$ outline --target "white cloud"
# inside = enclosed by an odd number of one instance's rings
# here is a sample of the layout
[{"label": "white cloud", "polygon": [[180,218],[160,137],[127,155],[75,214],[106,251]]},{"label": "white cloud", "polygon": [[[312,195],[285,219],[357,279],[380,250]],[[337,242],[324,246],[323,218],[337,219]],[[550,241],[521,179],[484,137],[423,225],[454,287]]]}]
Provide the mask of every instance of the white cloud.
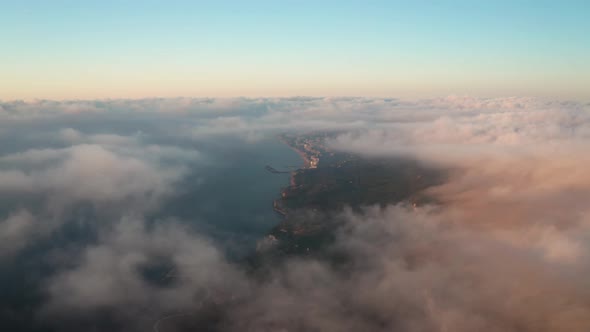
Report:
[{"label": "white cloud", "polygon": [[37,232],[37,223],[33,215],[28,210],[20,210],[13,213],[4,220],[0,220],[0,258],[14,254],[17,251],[25,247],[29,242],[32,237],[34,237]]},{"label": "white cloud", "polygon": [[[519,242],[502,236],[494,230],[482,230],[469,225],[470,219],[456,219],[456,215],[434,209],[423,208],[416,210],[398,206],[382,210],[377,208],[367,210],[362,214],[346,214],[347,226],[335,245],[352,260],[347,266],[336,269],[313,260],[292,260],[283,270],[276,271],[272,281],[261,285],[253,299],[233,312],[235,330],[260,331],[276,329],[298,330],[351,331],[458,331],[585,331],[590,327],[589,310],[586,304],[589,295],[585,290],[588,284],[583,276],[590,266],[586,264],[562,265],[563,259],[571,263],[578,249],[569,245],[569,235],[543,235]],[[544,259],[542,253],[549,250],[549,259]]]},{"label": "white cloud", "polygon": [[[64,270],[50,279],[47,287],[52,299],[45,309],[46,315],[68,319],[70,315],[81,313],[95,312],[102,309],[116,309],[117,316],[124,317],[130,315],[131,325],[140,325],[141,319],[134,315],[138,307],[154,313],[148,317],[148,323],[153,323],[154,319],[165,312],[197,309],[206,301],[212,301],[221,295],[233,294],[237,295],[248,290],[247,280],[242,273],[227,262],[220,251],[215,248],[211,242],[193,233],[189,229],[171,221],[148,228],[142,220],[128,217],[123,217],[112,230],[104,232],[99,244],[90,246],[83,251],[71,269]],[[169,271],[166,275],[172,280],[170,285],[163,287],[142,274],[142,267],[157,264],[165,260],[162,272]]]},{"label": "white cloud", "polygon": [[70,145],[60,148],[26,149],[18,152],[0,155],[0,194],[9,197],[14,197],[16,207],[23,206],[38,211],[39,218],[24,218],[22,214],[9,217],[0,227],[6,228],[3,235],[16,239],[12,242],[6,239],[2,252],[14,254],[40,237],[48,236],[67,221],[69,210],[81,204],[88,204],[96,209],[97,213],[109,213],[117,217],[117,213],[132,213],[140,215],[157,208],[161,200],[174,192],[174,185],[186,175],[199,156],[196,151],[174,146],[167,146],[143,143],[137,136],[124,136],[112,134],[100,134],[86,135],[72,128],[61,131],[60,136],[66,135]]},{"label": "white cloud", "polygon": [[[50,207],[41,212],[59,219],[58,210],[82,200],[101,206],[122,206],[113,222],[101,227],[98,241],[77,254],[73,265],[59,272],[47,283],[51,298],[48,311],[93,310],[104,307],[119,310],[157,303],[157,312],[194,308],[209,292],[219,292],[218,301],[227,306],[228,328],[242,331],[289,330],[354,331],[587,331],[590,327],[588,306],[590,286],[584,277],[589,272],[590,176],[587,171],[590,121],[587,104],[543,101],[524,98],[487,99],[463,97],[416,101],[366,98],[212,99],[165,99],[68,102],[2,103],[0,130],[5,133],[31,133],[32,139],[17,135],[24,147],[1,144],[0,167],[0,193],[44,193]],[[329,144],[334,149],[380,157],[409,157],[448,169],[448,181],[427,190],[438,205],[411,209],[401,206],[367,209],[361,214],[346,212],[336,217],[346,221],[333,250],[350,258],[350,265],[336,268],[319,260],[290,259],[271,270],[263,281],[246,277],[208,241],[173,223],[149,228],[139,216],[175,189],[190,164],[201,156],[188,147],[191,141],[231,135],[254,141],[276,131],[307,131],[336,129],[340,132]],[[39,217],[23,210],[13,210],[0,224],[7,243],[4,253],[18,250],[38,235]],[[162,257],[177,266],[178,280],[168,288],[151,285],[137,273],[140,267]]]},{"label": "white cloud", "polygon": [[[176,166],[164,167],[150,161],[118,153],[103,146],[94,144],[82,144],[63,149],[30,150],[22,153],[1,157],[0,161],[4,161],[24,165],[36,164],[49,160],[59,160],[60,162],[26,172],[14,169],[0,171],[0,177],[7,179],[0,182],[0,191],[11,191],[18,190],[30,192],[44,192],[59,194],[58,200],[68,201],[85,200],[96,202],[118,201],[128,197],[135,197],[145,199],[165,193],[170,190],[170,186],[182,176],[185,170],[181,167]],[[158,148],[147,148],[152,153],[158,152]],[[136,155],[143,152],[135,151]]]}]

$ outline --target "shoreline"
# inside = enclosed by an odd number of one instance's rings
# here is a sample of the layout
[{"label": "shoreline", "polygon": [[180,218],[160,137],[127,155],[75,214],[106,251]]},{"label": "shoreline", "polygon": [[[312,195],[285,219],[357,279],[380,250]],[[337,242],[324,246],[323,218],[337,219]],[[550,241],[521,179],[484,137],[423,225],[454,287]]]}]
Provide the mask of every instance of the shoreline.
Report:
[{"label": "shoreline", "polygon": [[292,145],[287,141],[280,135],[279,136],[279,141],[286,145],[297,153],[303,161],[303,167],[300,168],[294,171],[294,172],[300,169],[304,169],[308,168],[311,163],[311,160],[305,152]]},{"label": "shoreline", "polygon": [[278,135],[279,141],[294,151],[299,155],[303,162],[303,166],[290,172],[289,186],[281,188],[280,193],[280,197],[274,200],[273,201],[273,210],[280,215],[283,219],[287,217],[288,213],[282,205],[282,200],[286,195],[288,190],[292,187],[296,187],[297,185],[295,177],[300,170],[308,169],[311,163],[311,159],[307,155],[305,152],[290,144],[282,135]]}]

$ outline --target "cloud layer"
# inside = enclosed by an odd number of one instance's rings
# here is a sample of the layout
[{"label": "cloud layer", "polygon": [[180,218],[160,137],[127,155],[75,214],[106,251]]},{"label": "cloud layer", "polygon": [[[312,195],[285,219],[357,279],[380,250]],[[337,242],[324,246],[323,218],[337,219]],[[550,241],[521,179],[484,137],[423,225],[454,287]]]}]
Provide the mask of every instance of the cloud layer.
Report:
[{"label": "cloud layer", "polygon": [[[590,106],[586,104],[518,98],[483,99],[464,97],[413,101],[392,99],[303,97],[286,99],[157,99],[141,100],[0,102],[0,136],[5,143],[0,143],[0,195],[5,199],[0,206],[0,260],[12,261],[70,225],[89,220],[96,232],[89,241],[72,249],[52,249],[50,256],[54,271],[39,283],[46,297],[36,312],[38,319],[65,330],[93,322],[107,311],[116,321],[116,328],[127,330],[148,330],[157,318],[176,313],[198,315],[204,308],[217,307],[224,314],[218,329],[242,331],[502,331],[587,331],[590,327],[590,285],[584,276],[589,273],[590,175],[586,170],[590,160],[586,153],[590,138]],[[413,208],[403,204],[384,207],[366,207],[363,212],[337,211],[325,218],[343,221],[330,252],[350,258],[347,265],[339,267],[319,259],[292,258],[271,269],[265,279],[254,278],[224,255],[218,244],[169,215],[155,220],[149,216],[176,193],[188,174],[209,161],[206,150],[225,136],[253,142],[283,131],[310,132],[320,130],[334,133],[328,144],[333,149],[379,158],[406,157],[449,170],[449,181],[427,189],[438,204]],[[168,278],[153,280],[151,271],[169,271]],[[79,212],[90,206],[92,216]]]}]

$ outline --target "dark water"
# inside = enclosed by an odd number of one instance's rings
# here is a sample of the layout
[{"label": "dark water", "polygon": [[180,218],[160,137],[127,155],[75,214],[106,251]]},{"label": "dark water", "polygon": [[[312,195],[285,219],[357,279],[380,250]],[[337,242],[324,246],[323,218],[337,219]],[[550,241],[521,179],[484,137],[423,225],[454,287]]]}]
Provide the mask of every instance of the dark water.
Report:
[{"label": "dark water", "polygon": [[197,148],[204,154],[205,160],[201,162],[179,187],[181,194],[172,197],[165,205],[162,215],[174,216],[187,223],[200,232],[212,238],[233,256],[245,254],[252,249],[258,239],[264,236],[275,225],[280,222],[280,217],[272,208],[273,200],[279,197],[282,188],[289,184],[290,174],[275,174],[264,169],[267,164],[279,170],[291,170],[290,166],[300,167],[302,162],[298,154],[275,138],[268,138],[254,143],[233,140],[227,141],[216,141]]}]

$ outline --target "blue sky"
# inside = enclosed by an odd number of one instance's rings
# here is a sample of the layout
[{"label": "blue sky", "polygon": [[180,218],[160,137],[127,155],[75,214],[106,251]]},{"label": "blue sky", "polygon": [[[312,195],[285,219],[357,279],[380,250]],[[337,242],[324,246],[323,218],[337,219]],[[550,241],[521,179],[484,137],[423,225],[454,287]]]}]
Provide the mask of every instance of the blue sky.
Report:
[{"label": "blue sky", "polygon": [[586,1],[187,1],[122,1],[1,1],[0,29],[0,99],[31,98],[69,99],[80,98],[175,96],[268,96],[318,95],[416,96],[423,97],[453,94],[484,96],[522,95],[551,98],[590,99],[590,2]]}]

